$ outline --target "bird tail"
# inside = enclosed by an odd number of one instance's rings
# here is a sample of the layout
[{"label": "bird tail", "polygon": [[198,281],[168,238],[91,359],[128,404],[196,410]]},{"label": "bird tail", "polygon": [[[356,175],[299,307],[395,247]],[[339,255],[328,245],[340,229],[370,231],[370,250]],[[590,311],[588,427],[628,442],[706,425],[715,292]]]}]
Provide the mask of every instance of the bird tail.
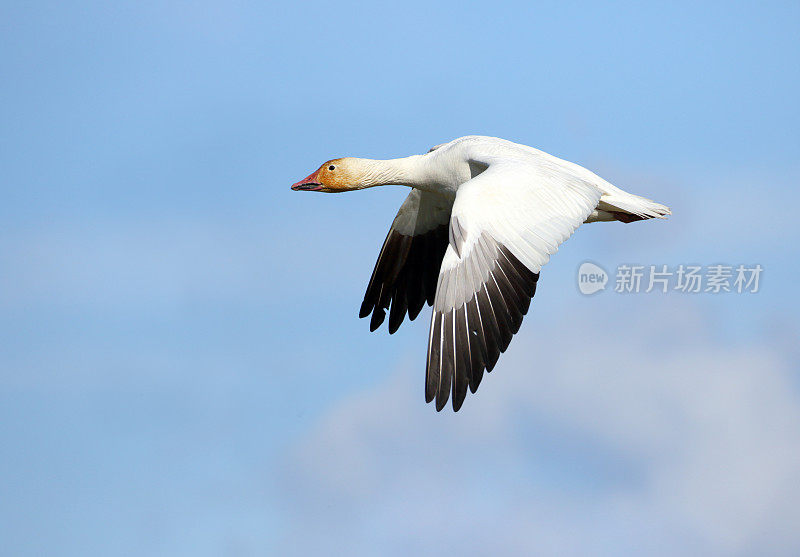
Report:
[{"label": "bird tail", "polygon": [[645,219],[658,218],[663,219],[672,213],[668,206],[655,202],[655,201],[619,190],[611,194],[602,196],[597,207],[597,211],[607,213],[615,220],[627,223]]}]

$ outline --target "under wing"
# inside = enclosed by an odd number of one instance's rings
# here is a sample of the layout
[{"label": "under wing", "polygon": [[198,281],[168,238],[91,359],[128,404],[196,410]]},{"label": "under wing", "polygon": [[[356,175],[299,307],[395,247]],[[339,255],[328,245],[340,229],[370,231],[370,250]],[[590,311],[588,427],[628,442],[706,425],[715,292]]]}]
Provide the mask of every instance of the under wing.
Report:
[{"label": "under wing", "polygon": [[374,331],[380,326],[389,310],[389,333],[395,333],[407,313],[410,320],[414,320],[426,303],[433,304],[440,266],[448,244],[448,228],[453,198],[413,188],[399,210],[386,237],[364,297],[359,316],[363,318],[371,314],[370,330]]}]

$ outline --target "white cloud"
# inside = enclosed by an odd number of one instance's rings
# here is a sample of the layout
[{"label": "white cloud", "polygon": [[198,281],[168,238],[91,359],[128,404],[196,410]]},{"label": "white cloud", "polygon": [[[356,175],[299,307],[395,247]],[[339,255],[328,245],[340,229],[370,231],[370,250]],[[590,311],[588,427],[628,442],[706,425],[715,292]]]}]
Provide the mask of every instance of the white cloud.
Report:
[{"label": "white cloud", "polygon": [[[695,314],[677,306],[666,313],[615,326],[601,322],[556,325],[545,339],[526,328],[497,367],[457,415],[423,406],[419,365],[404,366],[384,385],[351,398],[332,410],[287,458],[282,481],[288,520],[287,546],[303,553],[346,549],[357,554],[624,554],[628,553],[732,555],[749,554],[796,554],[800,549],[800,427],[800,392],[788,350],[766,341],[737,346],[704,334]],[[698,334],[688,335],[673,328],[681,321]]]}]

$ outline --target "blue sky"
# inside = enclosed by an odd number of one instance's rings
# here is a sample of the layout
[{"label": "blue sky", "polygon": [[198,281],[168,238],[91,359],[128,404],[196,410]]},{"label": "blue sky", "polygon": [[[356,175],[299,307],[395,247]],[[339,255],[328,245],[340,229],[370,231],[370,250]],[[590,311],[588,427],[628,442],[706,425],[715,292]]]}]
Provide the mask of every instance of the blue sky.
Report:
[{"label": "blue sky", "polygon": [[[510,554],[618,554],[623,553],[796,554],[800,491],[800,377],[797,362],[798,191],[800,142],[798,4],[674,3],[666,7],[632,4],[296,3],[4,3],[0,5],[0,359],[0,535],[12,555],[222,555],[305,554],[340,548],[356,555],[471,552],[500,547]],[[427,313],[391,337],[356,317],[383,236],[406,192],[398,186],[338,196],[291,193],[288,186],[330,158],[347,155],[386,158],[424,152],[432,145],[471,133],[500,136],[546,150],[592,169],[618,186],[670,205],[670,221],[581,227],[545,268],[532,310],[508,353],[459,414],[436,413],[422,401]],[[757,295],[578,295],[575,269],[586,259],[603,264],[760,263],[766,269]]]}]

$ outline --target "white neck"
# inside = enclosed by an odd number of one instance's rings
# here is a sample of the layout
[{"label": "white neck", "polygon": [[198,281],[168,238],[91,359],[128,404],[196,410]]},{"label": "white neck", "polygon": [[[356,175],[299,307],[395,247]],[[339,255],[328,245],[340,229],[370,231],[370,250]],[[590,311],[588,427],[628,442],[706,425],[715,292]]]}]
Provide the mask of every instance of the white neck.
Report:
[{"label": "white neck", "polygon": [[409,157],[385,160],[359,159],[364,166],[364,177],[361,182],[366,187],[370,187],[393,184],[414,187],[424,186],[427,181],[427,177],[422,155],[414,155]]}]

